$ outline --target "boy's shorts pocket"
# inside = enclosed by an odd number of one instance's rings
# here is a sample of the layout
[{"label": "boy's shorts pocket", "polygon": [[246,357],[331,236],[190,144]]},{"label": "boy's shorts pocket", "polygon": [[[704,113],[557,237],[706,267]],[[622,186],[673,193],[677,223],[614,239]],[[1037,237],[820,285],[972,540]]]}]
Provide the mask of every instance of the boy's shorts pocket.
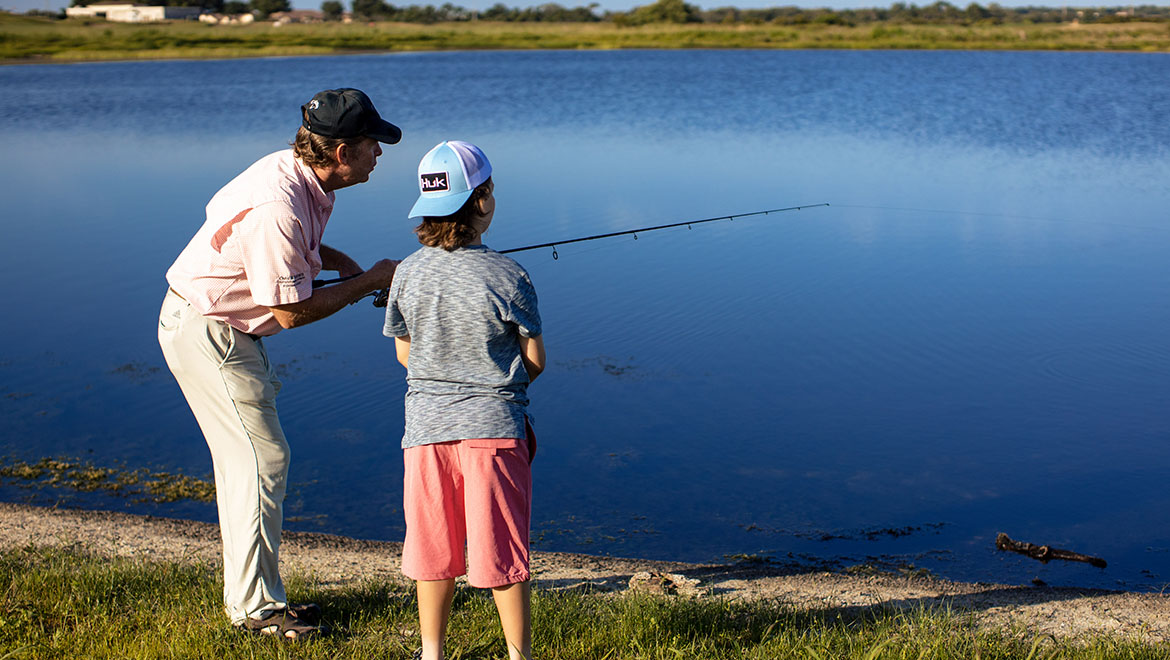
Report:
[{"label": "boy's shorts pocket", "polygon": [[519,448],[521,442],[517,439],[511,438],[500,438],[498,439],[475,439],[467,440],[467,446],[472,449],[487,450],[491,451],[492,455],[497,455],[500,450],[514,450]]}]

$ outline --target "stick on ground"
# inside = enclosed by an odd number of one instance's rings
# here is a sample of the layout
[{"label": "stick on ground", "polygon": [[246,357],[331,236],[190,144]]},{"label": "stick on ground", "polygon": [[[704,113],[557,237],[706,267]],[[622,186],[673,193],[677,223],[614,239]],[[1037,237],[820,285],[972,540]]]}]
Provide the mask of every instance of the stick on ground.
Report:
[{"label": "stick on ground", "polygon": [[1015,541],[1003,533],[998,533],[996,540],[996,549],[1017,552],[1046,563],[1051,560],[1055,559],[1088,563],[1093,566],[1104,569],[1108,563],[1103,559],[1067,550],[1052,548],[1046,545],[1038,546],[1028,542]]}]

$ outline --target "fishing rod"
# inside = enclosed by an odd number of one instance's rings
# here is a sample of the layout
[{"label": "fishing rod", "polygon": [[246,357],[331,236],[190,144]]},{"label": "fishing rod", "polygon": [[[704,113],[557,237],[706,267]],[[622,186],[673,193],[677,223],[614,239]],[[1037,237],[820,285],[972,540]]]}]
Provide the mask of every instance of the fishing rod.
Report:
[{"label": "fishing rod", "polygon": [[814,204],[773,209],[701,219],[607,233],[502,250],[498,253],[505,254],[551,247],[554,261],[559,258],[556,247],[562,245],[608,238],[625,235],[634,235],[636,241],[638,233],[646,233],[652,231],[685,226],[689,228],[693,225],[726,220],[732,221],[739,218],[798,210],[826,206],[830,205],[827,203]]},{"label": "fishing rod", "polygon": [[[741,218],[820,207],[828,207],[829,203],[812,204],[772,209],[679,222],[594,235],[501,250],[500,255],[551,247],[554,261],[559,258],[557,246],[627,235],[633,235],[637,240],[637,234],[660,230],[685,226],[689,228],[693,225],[726,220],[731,221]],[[385,307],[388,289],[378,291],[369,293],[357,300],[374,295],[374,306]],[[343,282],[357,276],[353,275],[325,280],[313,280],[311,285],[315,288]]]}]

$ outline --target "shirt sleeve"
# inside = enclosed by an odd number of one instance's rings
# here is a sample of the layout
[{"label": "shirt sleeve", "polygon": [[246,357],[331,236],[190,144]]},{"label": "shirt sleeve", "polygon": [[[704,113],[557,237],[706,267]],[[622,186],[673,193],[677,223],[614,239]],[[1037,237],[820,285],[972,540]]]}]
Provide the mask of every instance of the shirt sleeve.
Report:
[{"label": "shirt sleeve", "polygon": [[240,251],[246,277],[255,304],[268,307],[299,302],[311,298],[313,273],[309,258],[310,251],[301,223],[285,208],[272,204],[253,209],[238,228]]},{"label": "shirt sleeve", "polygon": [[396,272],[391,284],[386,308],[383,332],[384,336],[394,338],[408,336],[409,334],[404,317],[401,312],[400,301],[402,290],[402,284],[406,277],[401,266]]},{"label": "shirt sleeve", "polygon": [[535,289],[527,273],[523,272],[517,282],[517,288],[508,310],[509,317],[505,320],[516,324],[521,335],[525,337],[536,337],[542,335],[542,325],[538,307],[538,301]]}]

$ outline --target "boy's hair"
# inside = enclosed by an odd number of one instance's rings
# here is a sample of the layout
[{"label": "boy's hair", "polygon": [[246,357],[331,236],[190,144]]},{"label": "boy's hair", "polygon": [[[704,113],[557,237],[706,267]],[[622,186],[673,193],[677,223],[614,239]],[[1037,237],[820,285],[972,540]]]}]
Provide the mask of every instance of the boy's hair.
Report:
[{"label": "boy's hair", "polygon": [[490,176],[485,182],[479,185],[457,211],[447,216],[424,216],[422,221],[414,230],[421,244],[430,247],[438,247],[450,252],[471,244],[479,235],[473,223],[480,215],[476,207],[479,200],[487,196],[492,181]]},{"label": "boy's hair", "polygon": [[344,144],[352,146],[359,144],[367,138],[361,136],[354,138],[330,138],[313,133],[302,126],[298,130],[294,140],[291,144],[295,156],[310,167],[328,167],[337,164],[335,155],[338,146]]}]

